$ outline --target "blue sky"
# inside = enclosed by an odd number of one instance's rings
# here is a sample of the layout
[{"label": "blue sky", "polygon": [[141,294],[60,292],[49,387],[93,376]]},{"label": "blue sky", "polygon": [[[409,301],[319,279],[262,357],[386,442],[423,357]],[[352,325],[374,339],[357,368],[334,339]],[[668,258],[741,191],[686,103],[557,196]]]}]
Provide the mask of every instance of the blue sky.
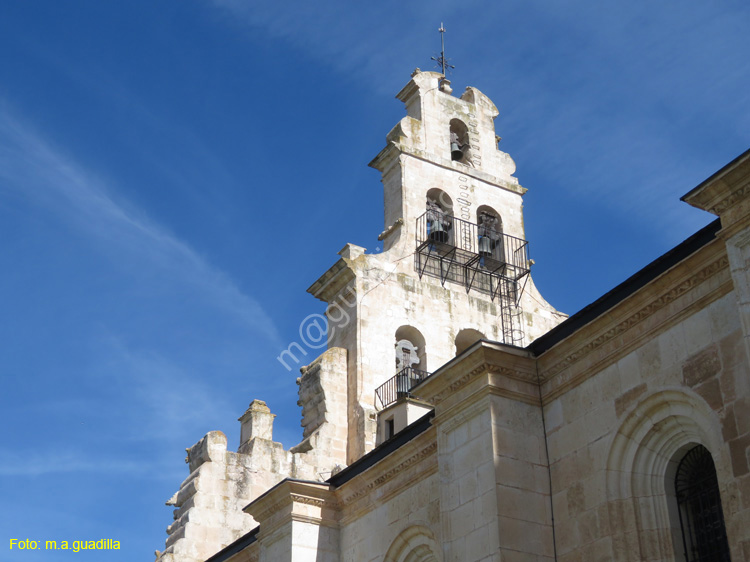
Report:
[{"label": "blue sky", "polygon": [[163,545],[172,511],[163,505],[187,475],[183,451],[211,429],[223,430],[234,448],[240,436],[236,420],[253,398],[265,399],[277,415],[275,435],[289,447],[301,439],[295,377],[274,359],[297,335],[301,319],[324,308],[304,290],[337,259],[336,252],[348,241],[376,251],[382,224],[382,191],[378,173],[366,166],[405,111],[394,97],[414,68],[431,69],[439,47],[438,25],[445,22],[448,55],[457,68],[450,77],[457,94],[470,84],[487,94],[501,111],[495,125],[526,189],[525,223],[540,291],[559,310],[572,314],[713,219],[678,198],[750,145],[750,5],[742,1],[588,2],[580,1],[284,2],[217,0],[89,2],[3,2],[0,14],[0,408],[5,437],[0,454],[0,527],[5,549],[10,538],[75,540],[120,539],[123,550],[96,553],[8,552],[2,560],[149,560]]}]

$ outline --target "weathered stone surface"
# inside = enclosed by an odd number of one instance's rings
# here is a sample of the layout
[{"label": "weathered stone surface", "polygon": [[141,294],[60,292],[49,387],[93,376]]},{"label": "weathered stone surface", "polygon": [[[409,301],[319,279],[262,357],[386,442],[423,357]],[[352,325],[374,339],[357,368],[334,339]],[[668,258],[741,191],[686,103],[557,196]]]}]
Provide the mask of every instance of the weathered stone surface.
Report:
[{"label": "weathered stone surface", "polygon": [[690,357],[683,366],[683,375],[685,384],[692,388],[719,373],[721,366],[718,350],[716,346],[712,346]]}]

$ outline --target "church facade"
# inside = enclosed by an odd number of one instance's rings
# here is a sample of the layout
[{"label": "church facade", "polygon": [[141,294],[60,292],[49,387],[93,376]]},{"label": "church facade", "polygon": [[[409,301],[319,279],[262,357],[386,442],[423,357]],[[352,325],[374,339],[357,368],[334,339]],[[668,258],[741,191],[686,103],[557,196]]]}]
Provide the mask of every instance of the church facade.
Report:
[{"label": "church facade", "polygon": [[688,193],[682,200],[717,216],[714,222],[569,319],[546,302],[534,286],[523,224],[522,196],[511,157],[497,149],[494,103],[473,87],[457,98],[441,74],[417,70],[398,96],[408,113],[387,136],[387,145],[370,164],[382,173],[385,207],[384,252],[375,255],[348,243],[336,263],[307,290],[327,304],[328,350],[300,371],[303,442],[288,450],[273,440],[273,415],[263,401],[254,400],[241,419],[241,446],[230,452],[222,432],[211,432],[187,451],[190,474],[167,504],[175,507],[165,550],[156,559],[165,562],[327,561],[449,562],[460,561],[750,560],[750,150]]}]

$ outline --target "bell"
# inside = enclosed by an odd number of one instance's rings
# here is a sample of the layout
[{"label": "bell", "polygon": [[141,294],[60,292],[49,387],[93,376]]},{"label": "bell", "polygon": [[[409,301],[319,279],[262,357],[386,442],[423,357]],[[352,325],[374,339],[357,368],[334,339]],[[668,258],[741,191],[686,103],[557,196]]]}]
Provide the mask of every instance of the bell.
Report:
[{"label": "bell", "polygon": [[487,236],[480,236],[478,240],[478,252],[480,256],[485,257],[490,257],[492,254],[492,240]]},{"label": "bell", "polygon": [[442,221],[438,220],[433,220],[429,222],[430,228],[429,236],[430,240],[437,242],[444,243],[448,241],[448,234],[443,226]]},{"label": "bell", "polygon": [[456,142],[451,142],[451,161],[460,161],[464,155],[459,144]]}]

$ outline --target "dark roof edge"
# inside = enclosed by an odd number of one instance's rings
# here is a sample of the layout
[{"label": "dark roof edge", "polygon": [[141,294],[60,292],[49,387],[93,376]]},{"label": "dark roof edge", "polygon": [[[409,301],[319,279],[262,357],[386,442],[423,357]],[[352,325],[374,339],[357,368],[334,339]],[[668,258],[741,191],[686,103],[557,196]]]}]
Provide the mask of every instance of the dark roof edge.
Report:
[{"label": "dark roof edge", "polygon": [[686,199],[719,177],[723,175],[745,158],[750,156],[750,149],[748,149],[713,174],[683,196],[679,199],[686,203]]},{"label": "dark roof edge", "polygon": [[543,353],[601,315],[692,254],[715,239],[717,233],[721,227],[720,219],[716,219],[678,245],[650,263],[623,282],[527,346],[527,349],[537,356]]},{"label": "dark roof edge", "polygon": [[206,560],[206,562],[223,562],[246,548],[256,541],[260,527],[256,525],[256,527],[229,545]]},{"label": "dark roof edge", "polygon": [[431,421],[435,414],[433,409],[426,414],[368,453],[360,458],[337,474],[329,478],[326,482],[336,487],[340,486],[362,473],[387,456],[428,429],[431,425]]}]

